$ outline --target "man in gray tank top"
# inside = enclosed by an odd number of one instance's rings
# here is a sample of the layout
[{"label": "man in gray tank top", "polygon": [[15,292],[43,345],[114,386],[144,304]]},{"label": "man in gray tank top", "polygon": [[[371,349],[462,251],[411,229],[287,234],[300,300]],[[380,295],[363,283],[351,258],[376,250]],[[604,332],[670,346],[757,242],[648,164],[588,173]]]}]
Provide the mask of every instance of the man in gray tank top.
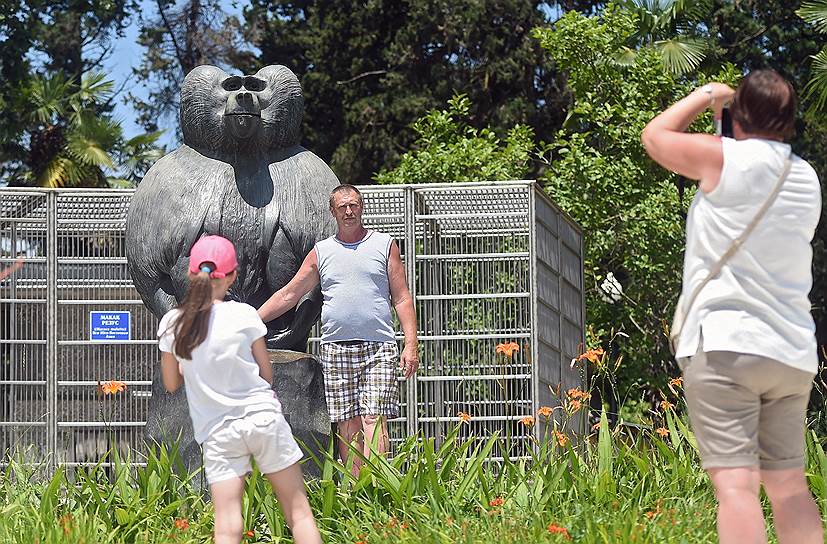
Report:
[{"label": "man in gray tank top", "polygon": [[[361,193],[353,185],[339,185],[330,195],[330,208],[338,227],[338,233],[316,244],[293,279],[263,304],[258,311],[263,321],[267,322],[294,308],[303,296],[320,284],[323,296],[320,359],[325,379],[325,395],[332,422],[338,424],[340,458],[347,462],[352,444],[367,456],[373,443],[381,454],[389,450],[387,419],[399,416],[399,396],[396,366],[398,361],[405,378],[409,378],[418,370],[417,329],[414,303],[408,288],[399,248],[389,235],[366,229],[362,222],[363,201]],[[395,309],[405,336],[405,345],[400,357],[394,334],[391,307]],[[354,473],[358,474],[361,459],[353,458]]]}]

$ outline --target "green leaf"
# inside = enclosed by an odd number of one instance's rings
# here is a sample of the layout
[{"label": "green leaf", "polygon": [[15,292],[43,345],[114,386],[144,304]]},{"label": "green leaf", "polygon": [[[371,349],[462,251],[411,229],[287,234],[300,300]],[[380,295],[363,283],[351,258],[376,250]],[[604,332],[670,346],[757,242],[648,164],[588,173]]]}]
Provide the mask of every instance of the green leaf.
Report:
[{"label": "green leaf", "polygon": [[707,48],[707,44],[701,40],[686,38],[674,38],[666,40],[656,41],[655,46],[661,53],[661,58],[664,68],[668,71],[677,74],[684,74],[690,72],[698,67],[705,57]]},{"label": "green leaf", "polygon": [[805,0],[796,12],[800,17],[815,27],[818,32],[827,33],[827,0]]}]

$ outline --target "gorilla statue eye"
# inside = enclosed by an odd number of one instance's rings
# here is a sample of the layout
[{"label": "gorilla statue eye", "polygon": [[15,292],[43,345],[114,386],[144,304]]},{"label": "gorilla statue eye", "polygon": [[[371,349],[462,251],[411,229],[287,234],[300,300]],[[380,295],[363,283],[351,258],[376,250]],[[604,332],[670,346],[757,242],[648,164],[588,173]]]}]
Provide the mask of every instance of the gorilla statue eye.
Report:
[{"label": "gorilla statue eye", "polygon": [[241,89],[243,81],[241,77],[237,76],[230,76],[222,82],[222,88],[227,91],[236,91]]},{"label": "gorilla statue eye", "polygon": [[244,76],[244,88],[250,91],[258,92],[264,90],[266,87],[266,83],[264,80],[254,76]]}]

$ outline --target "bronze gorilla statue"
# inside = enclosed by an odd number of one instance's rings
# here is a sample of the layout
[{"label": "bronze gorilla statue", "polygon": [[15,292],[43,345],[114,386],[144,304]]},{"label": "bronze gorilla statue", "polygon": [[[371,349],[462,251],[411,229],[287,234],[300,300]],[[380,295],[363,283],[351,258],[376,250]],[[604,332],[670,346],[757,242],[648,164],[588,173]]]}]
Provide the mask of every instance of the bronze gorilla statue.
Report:
[{"label": "bronze gorilla statue", "polygon": [[[185,77],[181,92],[180,120],[184,144],[154,163],[134,193],[127,220],[126,239],[128,266],[133,281],[146,306],[159,318],[186,294],[189,249],[200,236],[214,234],[224,236],[235,244],[239,260],[238,277],[227,297],[257,307],[292,278],[315,243],[336,231],[328,206],[329,192],[340,183],[333,172],[319,157],[299,145],[303,103],[300,85],[295,75],[285,66],[266,66],[253,75],[232,76],[215,66],[198,66]],[[297,309],[268,324],[268,347],[305,351],[308,334],[321,312],[321,296],[318,288],[301,301]],[[184,393],[166,394],[161,383],[159,367],[156,362],[147,434],[153,437],[184,429],[182,449],[193,447]],[[176,422],[168,420],[175,413],[185,416]]]}]

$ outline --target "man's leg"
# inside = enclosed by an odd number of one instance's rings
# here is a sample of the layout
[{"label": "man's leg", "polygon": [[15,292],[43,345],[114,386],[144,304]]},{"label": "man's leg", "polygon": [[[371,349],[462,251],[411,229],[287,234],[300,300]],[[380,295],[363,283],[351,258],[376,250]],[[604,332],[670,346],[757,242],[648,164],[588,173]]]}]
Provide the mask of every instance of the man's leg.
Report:
[{"label": "man's leg", "polygon": [[350,449],[351,444],[357,451],[364,451],[364,439],[362,433],[362,425],[360,416],[356,416],[337,423],[338,435],[339,456],[343,464],[346,465],[351,456],[353,460],[352,471],[353,476],[358,476],[362,462],[361,458]]},{"label": "man's leg", "polygon": [[772,506],[775,529],[781,544],[793,543],[804,544],[823,544],[823,528],[819,510],[811,494],[807,484],[804,469],[788,469],[784,470],[761,470],[761,477]]},{"label": "man's leg", "polygon": [[757,466],[750,467],[726,468],[712,468],[707,471],[713,484],[718,502],[717,525],[720,544],[763,544],[767,542],[763,513],[759,499],[760,479],[760,472]]},{"label": "man's leg", "polygon": [[364,453],[367,458],[371,454],[371,448],[377,453],[382,454],[386,453],[389,449],[389,439],[387,427],[387,418],[382,416],[370,415],[361,417],[361,425],[364,438]]}]

